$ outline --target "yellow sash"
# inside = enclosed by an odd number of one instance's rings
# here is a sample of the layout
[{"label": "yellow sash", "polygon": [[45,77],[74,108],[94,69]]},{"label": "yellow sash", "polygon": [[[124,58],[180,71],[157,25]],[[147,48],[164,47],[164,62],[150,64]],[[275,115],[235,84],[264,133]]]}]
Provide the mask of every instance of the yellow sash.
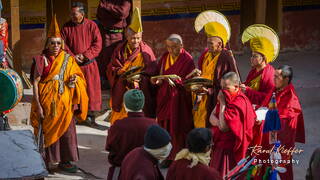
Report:
[{"label": "yellow sash", "polygon": [[254,90],[258,91],[260,86],[260,82],[262,77],[262,75],[260,75],[258,76],[249,82],[248,87],[249,87]]},{"label": "yellow sash", "polygon": [[165,70],[169,69],[176,61],[177,60],[179,56],[176,57],[172,57],[169,53],[166,60],[165,69]]},{"label": "yellow sash", "polygon": [[[200,103],[199,103],[197,111],[193,111],[194,124],[195,128],[202,128],[206,126],[206,122],[207,116],[208,114],[206,104],[207,106],[207,95],[202,95]],[[220,55],[221,54],[216,55],[215,57],[208,51],[205,56],[204,59],[202,66],[202,73],[201,77],[206,78],[212,80],[214,79],[214,73],[218,59]],[[192,93],[193,102],[197,101],[196,100],[196,94],[194,93]]]},{"label": "yellow sash", "polygon": [[[132,61],[127,61],[125,62],[123,67],[120,69],[124,72],[128,71],[131,67],[138,66],[144,67],[144,62],[143,57],[141,52],[139,52],[136,58]],[[126,48],[124,55],[125,60],[127,60],[128,56],[128,54],[132,54],[132,51],[128,44],[127,43]]]}]

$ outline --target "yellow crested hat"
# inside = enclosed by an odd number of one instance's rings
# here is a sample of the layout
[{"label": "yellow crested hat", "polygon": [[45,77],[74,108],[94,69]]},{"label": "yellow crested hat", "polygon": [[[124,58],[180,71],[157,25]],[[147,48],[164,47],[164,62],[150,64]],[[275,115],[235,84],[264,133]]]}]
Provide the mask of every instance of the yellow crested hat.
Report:
[{"label": "yellow crested hat", "polygon": [[142,23],[140,9],[137,7],[136,7],[133,12],[132,18],[131,21],[131,25],[130,23],[129,28],[133,31],[137,33],[139,32],[143,32]]},{"label": "yellow crested hat", "polygon": [[261,24],[254,24],[245,29],[245,30],[242,35],[241,39],[243,44],[249,41],[250,43],[250,47],[253,52],[257,52],[263,54],[266,58],[266,62],[269,63],[274,61],[277,57],[279,53],[280,47],[280,41],[278,36],[275,31],[271,28],[265,25]]},{"label": "yellow crested hat", "polygon": [[47,38],[56,37],[61,37],[59,26],[57,22],[56,15],[54,15],[51,21],[50,27],[48,31]]},{"label": "yellow crested hat", "polygon": [[231,32],[231,28],[229,23],[226,17],[221,13],[217,11],[213,10],[209,10],[201,13],[197,16],[195,22],[194,26],[197,33],[199,33],[204,27],[204,30],[208,37],[211,37],[216,36],[221,38],[223,42],[224,46],[225,46],[228,41],[230,40]]}]

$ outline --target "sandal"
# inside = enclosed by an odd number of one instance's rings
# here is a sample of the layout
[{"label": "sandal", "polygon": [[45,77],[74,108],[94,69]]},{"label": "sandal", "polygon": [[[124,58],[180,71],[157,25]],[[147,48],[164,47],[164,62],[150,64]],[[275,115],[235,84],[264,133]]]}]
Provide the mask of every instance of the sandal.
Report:
[{"label": "sandal", "polygon": [[60,162],[58,166],[61,170],[69,173],[76,173],[78,169],[78,168],[77,166],[70,163],[71,162],[66,162],[62,163]]}]

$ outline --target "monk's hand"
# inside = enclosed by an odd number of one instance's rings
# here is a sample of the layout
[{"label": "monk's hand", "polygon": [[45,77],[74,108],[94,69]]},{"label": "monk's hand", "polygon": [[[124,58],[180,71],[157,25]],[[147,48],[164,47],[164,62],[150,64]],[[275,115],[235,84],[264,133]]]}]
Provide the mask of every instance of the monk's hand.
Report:
[{"label": "monk's hand", "polygon": [[240,90],[241,89],[244,94],[246,90],[246,85],[245,84],[241,84],[240,86]]},{"label": "monk's hand", "polygon": [[211,113],[210,118],[209,116],[209,121],[212,126],[218,126],[219,125],[219,121],[217,117],[215,115],[215,111],[216,107]]},{"label": "monk's hand", "polygon": [[79,64],[82,64],[83,63],[83,59],[84,59],[82,54],[77,54],[79,55],[75,55],[76,62]]},{"label": "monk's hand", "polygon": [[218,101],[222,104],[225,104],[226,103],[225,96],[222,92],[221,90],[220,90],[217,97]]},{"label": "monk's hand", "polygon": [[38,112],[39,117],[42,119],[44,119],[44,112],[42,107],[39,103],[37,106]]},{"label": "monk's hand", "polygon": [[193,70],[195,78],[196,77],[197,77],[201,76],[202,72],[202,71],[196,68],[196,69]]},{"label": "monk's hand", "polygon": [[260,120],[256,119],[255,122],[256,125],[261,125],[262,124],[262,120]]},{"label": "monk's hand", "polygon": [[202,73],[199,69],[195,69],[185,77],[187,78],[185,79],[194,78],[192,77],[197,77],[201,76],[201,72]]},{"label": "monk's hand", "polygon": [[74,88],[75,86],[76,81],[77,83],[77,77],[74,73],[73,76],[72,74],[69,80],[68,86],[71,88]]},{"label": "monk's hand", "polygon": [[6,61],[2,61],[2,63],[0,60],[0,68],[4,68],[4,69],[8,68],[8,63]]},{"label": "monk's hand", "polygon": [[163,81],[162,79],[154,78],[150,78],[151,83],[155,85],[161,85]]},{"label": "monk's hand", "polygon": [[157,79],[155,83],[157,85],[161,85],[163,82],[163,80],[159,79]]}]

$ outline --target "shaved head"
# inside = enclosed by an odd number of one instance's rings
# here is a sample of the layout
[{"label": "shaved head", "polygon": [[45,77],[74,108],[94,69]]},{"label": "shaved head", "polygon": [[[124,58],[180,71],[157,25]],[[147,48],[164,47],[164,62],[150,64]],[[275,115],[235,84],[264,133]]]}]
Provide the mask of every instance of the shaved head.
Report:
[{"label": "shaved head", "polygon": [[240,84],[240,78],[237,73],[233,72],[229,72],[225,74],[224,75],[221,80],[221,85],[222,89],[226,90],[232,93],[233,92],[234,92],[238,91]]},{"label": "shaved head", "polygon": [[180,35],[176,34],[171,34],[167,39],[168,41],[172,41],[178,44],[182,44],[181,45],[183,44],[182,37]]}]

